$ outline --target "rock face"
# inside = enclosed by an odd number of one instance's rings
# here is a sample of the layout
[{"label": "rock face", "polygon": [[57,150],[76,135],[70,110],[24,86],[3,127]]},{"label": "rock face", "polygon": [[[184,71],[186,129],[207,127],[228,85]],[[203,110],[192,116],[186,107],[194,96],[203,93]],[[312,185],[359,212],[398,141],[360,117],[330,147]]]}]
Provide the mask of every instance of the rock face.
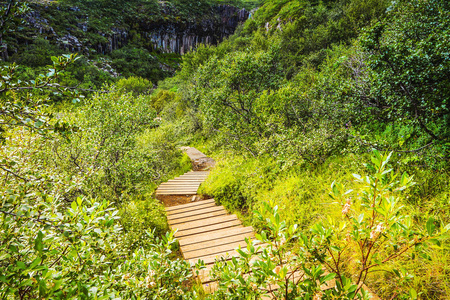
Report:
[{"label": "rock face", "polygon": [[[139,34],[141,39],[144,38],[149,46],[150,50],[165,53],[172,53],[183,54],[194,49],[200,44],[217,44],[227,37],[234,33],[235,29],[249,17],[248,11],[227,5],[220,5],[212,8],[211,17],[191,22],[185,20],[173,21],[160,20],[148,22],[136,20],[136,24],[123,24],[117,23],[106,32],[94,32],[100,38],[95,42],[83,37],[83,33],[90,32],[88,16],[78,17],[77,31],[72,30],[68,32],[58,33],[49,21],[40,14],[38,10],[27,14],[27,20],[29,27],[33,28],[36,34],[55,42],[65,51],[82,53],[86,55],[92,53],[107,54],[126,45],[133,38],[133,34]],[[170,11],[164,12],[165,8],[161,7],[162,13],[170,13]],[[76,8],[72,8],[76,14]]]},{"label": "rock face", "polygon": [[174,53],[183,54],[195,48],[199,44],[216,44],[220,42],[225,38],[233,34],[238,25],[244,22],[249,16],[249,12],[244,9],[240,9],[226,5],[216,6],[216,14],[219,19],[210,19],[204,20],[199,23],[172,23],[152,24],[147,28],[144,29],[146,36],[151,42],[154,48],[166,53]]}]

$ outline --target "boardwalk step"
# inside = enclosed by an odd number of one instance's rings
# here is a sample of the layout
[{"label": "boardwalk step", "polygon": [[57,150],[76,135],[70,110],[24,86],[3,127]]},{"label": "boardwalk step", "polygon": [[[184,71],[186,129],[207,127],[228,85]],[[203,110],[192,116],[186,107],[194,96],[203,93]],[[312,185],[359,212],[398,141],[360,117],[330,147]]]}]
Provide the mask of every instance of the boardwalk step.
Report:
[{"label": "boardwalk step", "polygon": [[192,221],[196,221],[199,220],[217,216],[225,215],[228,213],[223,209],[218,211],[202,214],[204,215],[199,215],[186,217],[173,220],[168,220],[169,225],[173,226],[174,225],[188,222]]},{"label": "boardwalk step", "polygon": [[199,205],[203,205],[211,203],[215,203],[215,200],[213,199],[209,199],[207,200],[203,200],[180,205],[168,207],[165,208],[167,212],[172,212],[185,209],[188,208],[195,207]]},{"label": "boardwalk step", "polygon": [[235,228],[218,230],[212,233],[207,233],[195,235],[191,237],[186,237],[178,239],[181,246],[181,247],[192,244],[197,243],[208,241],[211,241],[216,239],[249,233],[253,232],[253,228],[251,227],[245,227],[239,228]]},{"label": "boardwalk step", "polygon": [[[238,235],[230,236],[225,237],[213,240],[209,240],[192,244],[186,245],[182,248],[183,253],[186,253],[190,251],[193,251],[201,249],[205,249],[210,247],[214,247],[222,245],[224,245],[241,241],[245,241],[245,239],[249,239],[254,238],[254,233],[252,232],[247,232]],[[242,226],[238,228],[243,228]]]},{"label": "boardwalk step", "polygon": [[237,219],[236,215],[220,215],[222,216],[217,216],[206,219],[205,219],[177,224],[170,227],[175,230],[184,230],[197,228],[211,225],[215,224],[224,223],[233,220],[237,220]]},{"label": "boardwalk step", "polygon": [[187,229],[178,231],[175,235],[176,238],[179,238],[192,235],[197,234],[208,232],[212,232],[218,230],[227,228],[234,227],[241,225],[240,221],[236,219],[237,220],[231,220],[229,221],[216,224],[194,228]]},{"label": "boardwalk step", "polygon": [[168,220],[173,221],[178,219],[185,218],[191,216],[202,215],[213,212],[222,211],[226,212],[223,206],[215,206],[211,207],[203,207],[199,209],[193,211],[181,212],[176,214],[172,214],[168,216]]}]

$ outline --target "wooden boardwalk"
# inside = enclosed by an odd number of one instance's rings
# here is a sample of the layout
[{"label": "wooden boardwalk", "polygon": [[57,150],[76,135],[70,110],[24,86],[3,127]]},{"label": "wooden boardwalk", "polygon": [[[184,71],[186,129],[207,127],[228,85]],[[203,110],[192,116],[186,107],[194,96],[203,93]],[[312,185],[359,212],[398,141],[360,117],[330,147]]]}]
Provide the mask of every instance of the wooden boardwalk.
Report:
[{"label": "wooden boardwalk", "polygon": [[[201,272],[198,279],[202,282],[207,292],[213,292],[215,288],[215,284],[210,279],[209,272],[216,259],[222,257],[226,257],[230,258],[238,255],[236,248],[240,247],[246,247],[245,238],[254,238],[254,232],[252,227],[244,227],[236,215],[227,213],[223,206],[217,206],[214,199],[208,199],[172,206],[166,207],[166,211],[169,224],[172,230],[177,230],[175,237],[179,240],[181,252],[184,258],[192,264],[194,264],[200,259],[205,263],[206,269]],[[191,171],[167,182],[161,184],[156,191],[157,198],[176,196],[192,196],[197,195],[198,188],[205,180],[210,171],[201,170],[199,171]],[[193,162],[194,169],[211,167],[211,159],[196,149],[195,148],[185,147],[183,149]]]},{"label": "wooden boardwalk", "polygon": [[[199,273],[199,278],[206,292],[211,293],[217,289],[217,283],[212,281],[209,273],[215,261],[220,258],[230,259],[239,255],[236,249],[239,247],[246,248],[246,239],[254,240],[254,232],[252,227],[244,227],[236,215],[228,213],[223,206],[217,206],[214,199],[206,199],[166,207],[167,218],[171,229],[176,230],[175,236],[179,241],[181,252],[185,260],[194,265],[198,260],[202,260],[207,267]],[[193,168],[201,171],[191,171],[160,185],[156,191],[156,196],[164,197],[187,196],[197,195],[198,188],[207,178],[209,171],[201,170],[204,168],[209,169],[213,161],[195,148],[185,147],[184,150],[193,162]],[[297,281],[302,277],[302,272],[295,272],[291,279]],[[271,291],[277,290],[279,286],[270,286]],[[261,244],[256,246],[260,250],[267,245]],[[332,286],[323,286],[324,290]],[[375,295],[370,299],[378,299]]]},{"label": "wooden boardwalk", "polygon": [[206,268],[199,275],[199,279],[204,286],[207,292],[213,292],[215,288],[209,275],[209,272],[215,260],[221,257],[225,257],[230,258],[239,255],[235,249],[240,246],[246,248],[245,238],[254,238],[254,232],[252,227],[244,227],[236,215],[229,215],[224,208],[216,205],[214,199],[208,199],[177,206],[170,207],[166,208],[169,225],[173,230],[177,230],[175,236],[179,241],[182,254],[185,259],[193,265],[200,259],[204,261]]},{"label": "wooden boardwalk", "polygon": [[209,171],[190,171],[178,177],[161,184],[156,191],[156,196],[165,195],[163,196],[170,195],[185,195],[187,196],[192,195],[196,195],[199,187],[204,180],[205,180],[208,175]]}]

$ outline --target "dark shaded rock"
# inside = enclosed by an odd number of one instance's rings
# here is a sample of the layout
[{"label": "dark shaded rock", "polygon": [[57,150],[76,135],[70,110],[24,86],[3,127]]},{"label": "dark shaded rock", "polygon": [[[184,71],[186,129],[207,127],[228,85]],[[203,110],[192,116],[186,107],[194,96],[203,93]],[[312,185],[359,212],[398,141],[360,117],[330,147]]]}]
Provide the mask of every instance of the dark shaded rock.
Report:
[{"label": "dark shaded rock", "polygon": [[[240,9],[227,5],[221,5],[214,8],[210,17],[192,22],[187,22],[186,20],[172,21],[163,20],[147,22],[142,21],[137,24],[139,28],[133,31],[138,33],[150,42],[152,49],[158,51],[165,53],[174,53],[183,54],[194,49],[200,44],[216,44],[220,42],[225,38],[233,34],[238,25],[244,22],[249,16],[249,12],[244,9]],[[90,31],[89,21],[88,16],[76,16],[80,23],[74,24],[75,28],[81,29],[77,32],[72,32],[72,28],[66,28],[66,33],[58,33],[47,19],[43,18],[37,7],[26,16],[28,26],[36,30],[36,34],[43,36],[47,39],[54,40],[62,49],[72,52],[80,52],[88,56],[93,51],[100,54],[107,54],[128,44],[131,37],[130,24],[117,24],[107,32],[95,32],[107,42],[92,42],[81,36],[79,32],[85,33]],[[171,8],[160,2],[162,12],[167,15],[174,14]],[[68,9],[74,13],[79,13],[80,9],[77,7],[71,7]]]}]

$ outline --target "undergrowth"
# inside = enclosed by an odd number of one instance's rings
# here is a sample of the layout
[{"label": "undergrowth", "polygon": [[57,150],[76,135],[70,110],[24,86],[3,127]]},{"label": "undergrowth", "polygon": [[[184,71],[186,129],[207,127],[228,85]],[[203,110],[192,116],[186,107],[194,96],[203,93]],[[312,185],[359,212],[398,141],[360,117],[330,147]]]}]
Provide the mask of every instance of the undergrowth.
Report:
[{"label": "undergrowth", "polygon": [[[368,154],[353,154],[329,158],[325,163],[318,165],[300,165],[285,169],[270,157],[250,157],[223,152],[212,156],[221,157],[217,159],[217,165],[201,188],[200,192],[214,197],[218,202],[239,215],[246,225],[252,225],[258,231],[265,230],[267,223],[259,221],[252,212],[261,210],[268,200],[279,207],[279,215],[288,225],[297,224],[302,232],[308,232],[311,225],[329,218],[338,220],[341,216],[341,206],[334,202],[329,196],[331,184],[338,179],[347,189],[359,190],[363,185],[355,179],[352,174],[365,174],[364,162],[369,160]],[[400,286],[411,288],[422,293],[422,299],[442,299],[443,295],[448,295],[450,284],[449,277],[450,251],[448,241],[439,246],[434,245],[427,249],[425,257],[416,255],[412,252],[399,261],[388,264],[369,273],[366,282],[383,300],[392,297],[392,290]],[[449,174],[445,170],[433,174],[418,167],[413,167],[403,164],[404,156],[393,157],[393,167],[398,173],[407,170],[409,174],[415,174],[416,185],[402,195],[401,200],[405,213],[411,216],[415,224],[421,224],[431,217],[445,225],[449,223],[448,211],[450,207],[449,194]],[[400,283],[394,273],[396,269],[402,270],[404,279]]]}]

